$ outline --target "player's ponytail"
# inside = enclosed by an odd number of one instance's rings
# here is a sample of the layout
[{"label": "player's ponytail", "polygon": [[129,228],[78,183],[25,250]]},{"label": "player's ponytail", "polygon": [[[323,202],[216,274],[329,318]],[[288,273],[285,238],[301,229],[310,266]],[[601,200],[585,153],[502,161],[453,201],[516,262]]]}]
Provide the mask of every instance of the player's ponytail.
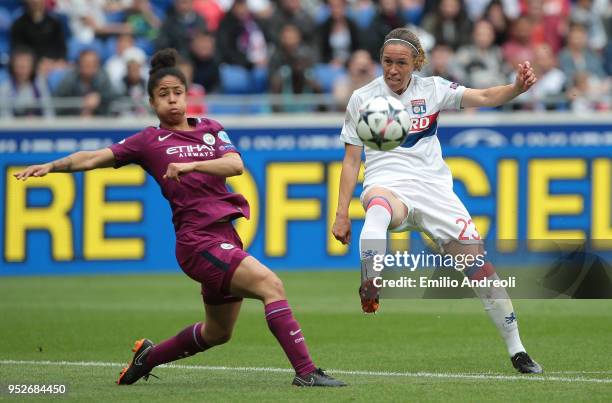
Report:
[{"label": "player's ponytail", "polygon": [[187,90],[187,81],[185,76],[180,69],[176,67],[178,62],[179,56],[176,50],[172,48],[167,48],[158,51],[154,54],[150,62],[149,78],[147,88],[149,96],[153,97],[155,87],[156,87],[162,78],[169,75],[178,78]]}]

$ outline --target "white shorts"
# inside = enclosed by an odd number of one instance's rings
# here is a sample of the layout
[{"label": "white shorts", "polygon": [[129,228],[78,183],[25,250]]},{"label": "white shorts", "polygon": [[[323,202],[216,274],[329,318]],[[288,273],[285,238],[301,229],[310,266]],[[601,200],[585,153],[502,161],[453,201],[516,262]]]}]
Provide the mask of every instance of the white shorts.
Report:
[{"label": "white shorts", "polygon": [[361,200],[363,205],[363,199],[369,190],[380,187],[389,190],[407,207],[408,214],[401,224],[394,228],[390,228],[391,232],[417,231],[426,233],[429,237],[441,246],[451,241],[459,241],[463,243],[480,243],[480,236],[466,208],[454,192],[451,186],[411,180],[407,180],[400,185],[373,185],[364,189],[361,195]]}]

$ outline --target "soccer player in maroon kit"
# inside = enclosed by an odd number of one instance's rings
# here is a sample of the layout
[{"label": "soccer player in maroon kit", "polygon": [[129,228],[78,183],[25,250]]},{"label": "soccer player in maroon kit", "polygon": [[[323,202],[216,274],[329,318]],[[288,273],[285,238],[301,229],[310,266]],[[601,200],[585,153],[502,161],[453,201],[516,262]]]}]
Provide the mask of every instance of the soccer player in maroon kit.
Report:
[{"label": "soccer player in maroon kit", "polygon": [[314,366],[309,355],[301,329],[287,302],[282,282],[277,275],[243,250],[241,240],[231,221],[239,217],[249,217],[249,205],[243,196],[227,191],[225,178],[243,173],[243,164],[240,155],[220,124],[212,119],[188,119],[185,113],[187,84],[184,75],[175,67],[177,54],[173,48],[158,51],[152,58],[148,90],[151,105],[160,120],[159,127],[150,127],[109,147],[95,151],[82,151],[49,163],[31,166],[14,175],[18,179],[25,180],[30,177],[41,177],[52,172],[74,172],[106,167],[118,167],[135,162],[148,172],[158,183],[165,198],[170,202],[176,235],[176,256],[182,270],[191,278],[201,283],[205,310],[205,322],[192,324],[173,337],[156,345],[148,339],[137,340],[133,349],[135,354],[129,366],[123,369],[117,384],[131,384],[143,377],[147,379],[152,369],[156,366],[190,356],[229,341],[244,297],[262,300],[265,307],[265,315],[269,328],[283,349],[296,372],[293,386],[346,386]]}]

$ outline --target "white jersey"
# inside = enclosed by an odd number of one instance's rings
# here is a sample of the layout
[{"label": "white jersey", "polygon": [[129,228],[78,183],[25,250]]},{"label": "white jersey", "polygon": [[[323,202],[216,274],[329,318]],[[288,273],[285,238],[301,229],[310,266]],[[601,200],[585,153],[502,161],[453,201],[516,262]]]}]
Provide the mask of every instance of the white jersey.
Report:
[{"label": "white jersey", "polygon": [[353,92],[348,105],[344,124],[341,134],[341,140],[346,143],[360,146],[364,145],[356,132],[356,127],[359,117],[359,110],[374,96],[391,96],[401,101],[411,116],[410,134],[402,145],[390,151],[380,151],[365,147],[365,172],[364,189],[374,185],[400,185],[408,180],[415,180],[452,186],[452,178],[449,168],[443,160],[440,143],[437,137],[438,117],[440,111],[448,109],[460,109],[461,101],[465,87],[436,76],[425,78],[413,75],[408,88],[400,95],[395,94],[386,84],[382,76]]}]

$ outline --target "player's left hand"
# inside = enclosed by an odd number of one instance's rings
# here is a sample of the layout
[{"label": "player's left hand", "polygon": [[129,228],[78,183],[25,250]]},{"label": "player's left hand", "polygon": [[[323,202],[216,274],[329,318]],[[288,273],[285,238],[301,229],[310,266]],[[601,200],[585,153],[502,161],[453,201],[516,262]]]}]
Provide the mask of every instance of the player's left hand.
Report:
[{"label": "player's left hand", "polygon": [[193,163],[169,163],[167,169],[167,170],[163,177],[165,179],[173,179],[180,183],[180,176],[187,173],[192,172],[195,168]]},{"label": "player's left hand", "polygon": [[517,70],[517,73],[514,85],[517,90],[521,93],[525,92],[531,88],[536,82],[537,78],[533,70],[529,61],[525,61],[524,63],[519,63]]},{"label": "player's left hand", "polygon": [[14,174],[14,177],[19,180],[25,181],[30,177],[42,177],[46,175],[50,172],[52,168],[52,164],[48,163],[47,164],[37,165],[28,166],[28,167]]}]

